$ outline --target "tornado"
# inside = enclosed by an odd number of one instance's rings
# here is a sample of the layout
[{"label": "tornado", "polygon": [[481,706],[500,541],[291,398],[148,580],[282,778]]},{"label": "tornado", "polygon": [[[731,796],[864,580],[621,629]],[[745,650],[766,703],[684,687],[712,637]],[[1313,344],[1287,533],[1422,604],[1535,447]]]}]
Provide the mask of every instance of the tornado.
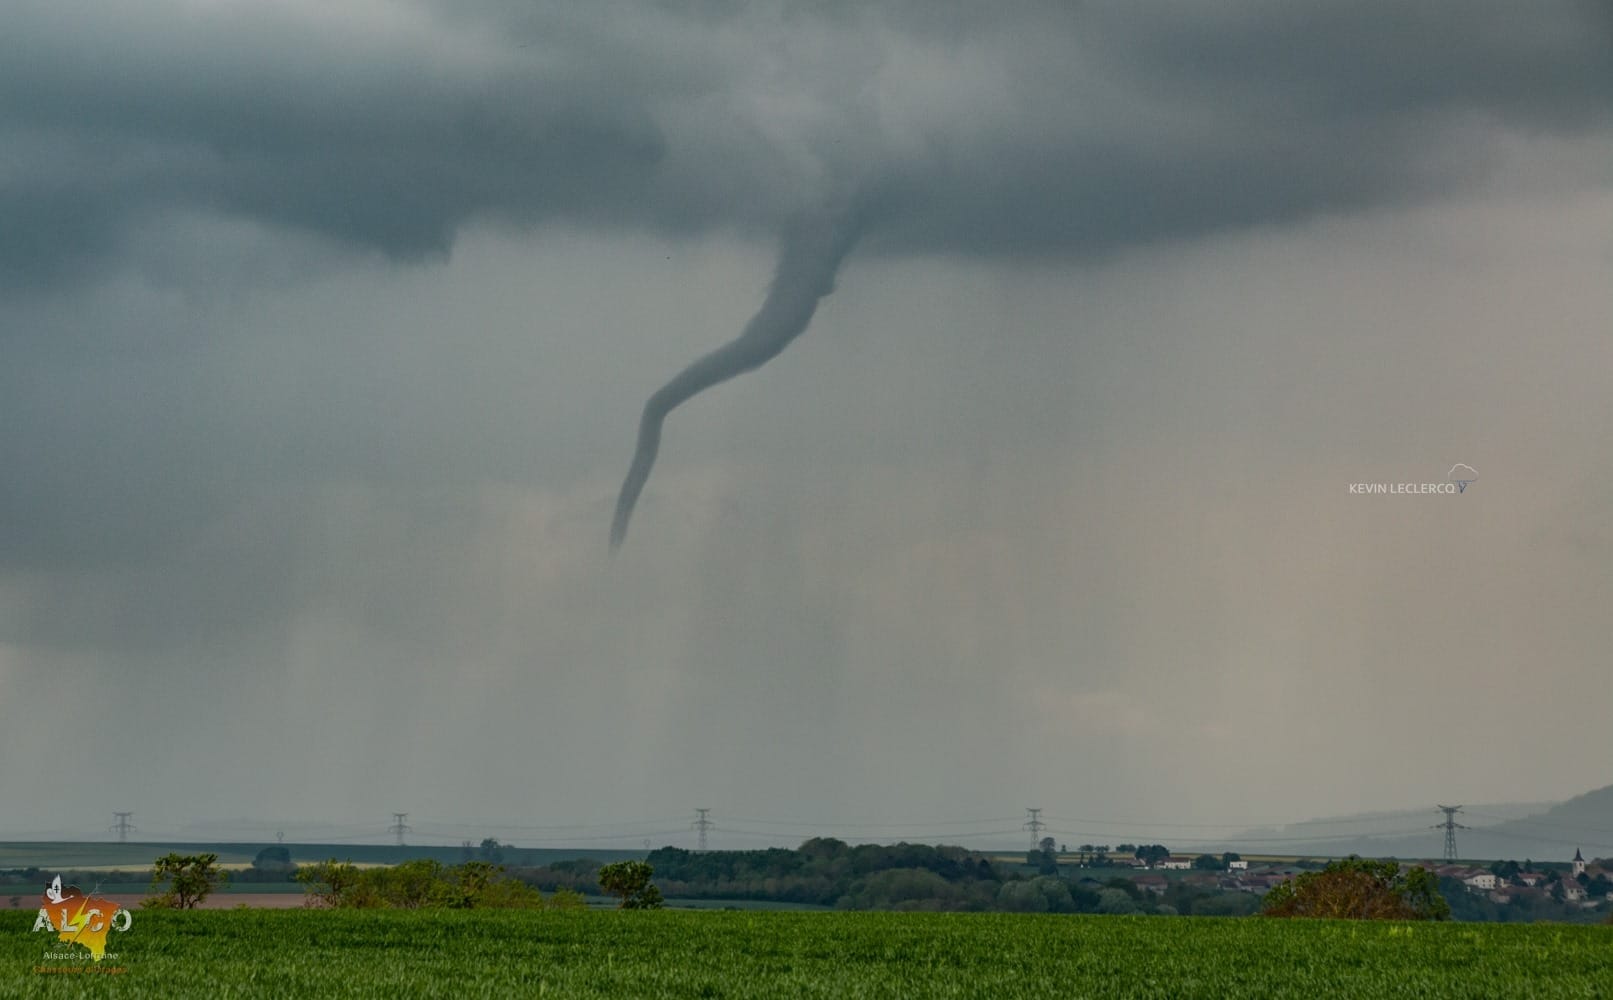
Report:
[{"label": "tornado", "polygon": [[848,214],[800,220],[785,231],[776,269],[764,302],[736,338],[690,364],[649,397],[643,409],[634,457],[620,492],[610,532],[610,546],[613,553],[624,541],[634,509],[655,463],[666,418],[678,406],[711,387],[759,367],[776,357],[808,327],[820,300],[832,292],[839,265],[856,241],[858,229]]}]

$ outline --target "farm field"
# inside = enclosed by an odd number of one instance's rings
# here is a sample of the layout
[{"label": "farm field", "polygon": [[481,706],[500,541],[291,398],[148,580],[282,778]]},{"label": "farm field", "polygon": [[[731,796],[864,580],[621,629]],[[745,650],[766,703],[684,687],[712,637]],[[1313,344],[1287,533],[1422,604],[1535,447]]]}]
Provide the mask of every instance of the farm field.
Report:
[{"label": "farm field", "polygon": [[227,910],[185,913],[136,911],[132,928],[111,941],[120,975],[37,974],[50,934],[30,932],[32,914],[0,910],[0,996],[237,997],[637,997],[1148,997],[1613,997],[1613,928],[1551,925],[1389,924],[1192,918],[1143,918],[989,914]]}]

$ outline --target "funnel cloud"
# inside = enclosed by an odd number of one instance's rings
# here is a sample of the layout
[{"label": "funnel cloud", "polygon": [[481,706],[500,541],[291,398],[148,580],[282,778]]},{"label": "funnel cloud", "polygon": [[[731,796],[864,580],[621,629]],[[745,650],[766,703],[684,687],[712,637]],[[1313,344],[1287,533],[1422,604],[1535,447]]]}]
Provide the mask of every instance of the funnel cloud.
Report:
[{"label": "funnel cloud", "polygon": [[610,532],[612,552],[623,543],[634,509],[655,463],[666,417],[678,406],[707,389],[736,376],[754,370],[776,357],[809,326],[819,301],[833,291],[837,268],[856,240],[858,229],[850,212],[799,221],[785,234],[776,271],[765,300],[737,338],[696,360],[655,392],[644,405],[634,457],[620,492]]}]

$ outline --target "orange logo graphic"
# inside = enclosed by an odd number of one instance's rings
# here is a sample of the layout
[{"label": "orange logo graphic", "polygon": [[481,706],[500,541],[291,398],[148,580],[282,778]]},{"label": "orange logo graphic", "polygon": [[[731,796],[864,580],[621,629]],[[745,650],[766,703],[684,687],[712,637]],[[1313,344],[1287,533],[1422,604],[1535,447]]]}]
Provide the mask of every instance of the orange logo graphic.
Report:
[{"label": "orange logo graphic", "polygon": [[87,949],[93,961],[98,962],[105,956],[108,931],[126,932],[132,924],[132,916],[128,910],[93,893],[86,895],[76,885],[63,888],[58,875],[41,896],[41,906],[33,928],[57,933],[60,941],[69,945],[80,945]]}]

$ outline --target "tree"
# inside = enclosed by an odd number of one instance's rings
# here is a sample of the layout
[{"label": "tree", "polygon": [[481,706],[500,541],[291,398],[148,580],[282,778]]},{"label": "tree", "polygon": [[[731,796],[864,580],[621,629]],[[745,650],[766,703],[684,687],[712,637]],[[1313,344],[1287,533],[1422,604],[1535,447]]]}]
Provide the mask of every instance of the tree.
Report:
[{"label": "tree", "polygon": [[1236,852],[1227,851],[1220,857],[1224,867],[1229,867],[1234,862],[1241,861],[1241,855]]},{"label": "tree", "polygon": [[652,909],[662,907],[663,901],[659,889],[650,882],[653,872],[653,867],[644,861],[628,860],[600,867],[598,875],[599,886],[606,892],[620,897],[619,909]]},{"label": "tree", "polygon": [[538,890],[506,875],[502,866],[474,860],[449,868],[432,859],[416,859],[395,866],[361,869],[350,863],[339,863],[334,860],[303,866],[295,877],[307,886],[309,905],[337,908],[383,908],[430,909],[443,908],[570,909],[582,906],[581,896],[573,892],[557,892],[550,901],[545,901]]},{"label": "tree", "polygon": [[1028,853],[1027,863],[1036,866],[1040,875],[1048,876],[1057,874],[1057,856],[1055,851],[1056,843],[1052,837],[1044,837],[1038,844],[1039,850]]},{"label": "tree", "polygon": [[1145,891],[1129,878],[1117,876],[1108,880],[1104,883],[1105,887],[1118,890],[1128,895],[1135,901],[1144,899]]},{"label": "tree", "polygon": [[996,896],[996,909],[1012,912],[1046,912],[1050,906],[1049,896],[1038,883],[1043,879],[1034,880],[1016,880],[1003,883]]},{"label": "tree", "polygon": [[1194,869],[1212,871],[1220,871],[1227,869],[1227,863],[1221,859],[1211,854],[1203,854],[1196,857],[1192,863]]},{"label": "tree", "polygon": [[1131,897],[1121,890],[1112,888],[1106,888],[1099,891],[1098,912],[1106,914],[1122,915],[1136,912],[1137,906]]},{"label": "tree", "polygon": [[1171,851],[1162,844],[1154,844],[1150,845],[1139,845],[1133,855],[1151,868],[1160,861],[1170,857]]},{"label": "tree", "polygon": [[452,906],[460,897],[441,863],[428,857],[406,861],[390,867],[370,869],[365,876],[365,883],[373,886],[386,904],[399,908],[412,909]]},{"label": "tree", "polygon": [[847,843],[836,838],[828,838],[814,837],[803,842],[798,850],[800,854],[809,859],[827,861],[842,857],[848,852],[849,847]]},{"label": "tree", "polygon": [[294,878],[304,885],[311,904],[330,908],[368,905],[381,906],[380,898],[367,890],[363,870],[349,862],[338,862],[333,858],[328,861],[302,866]]},{"label": "tree", "polygon": [[479,860],[495,865],[502,863],[504,856],[503,847],[497,839],[492,837],[483,839],[480,845],[478,854]]},{"label": "tree", "polygon": [[258,852],[252,863],[253,868],[262,872],[283,874],[295,871],[295,866],[292,861],[289,849],[280,845],[275,845],[264,848]]},{"label": "tree", "polygon": [[1329,863],[1319,872],[1307,872],[1274,888],[1266,895],[1262,912],[1265,916],[1395,920],[1450,919],[1450,907],[1439,891],[1436,875],[1420,867],[1402,870],[1396,862],[1370,860],[1352,856],[1346,859]]},{"label": "tree", "polygon": [[1584,884],[1589,895],[1594,898],[1598,897],[1605,898],[1613,889],[1613,882],[1605,873],[1599,872]]},{"label": "tree", "polygon": [[150,907],[187,909],[194,908],[227,879],[227,873],[217,866],[217,853],[182,856],[176,853],[170,853],[154,861],[150,888],[155,892],[168,883],[168,889],[145,900],[143,905]]}]

